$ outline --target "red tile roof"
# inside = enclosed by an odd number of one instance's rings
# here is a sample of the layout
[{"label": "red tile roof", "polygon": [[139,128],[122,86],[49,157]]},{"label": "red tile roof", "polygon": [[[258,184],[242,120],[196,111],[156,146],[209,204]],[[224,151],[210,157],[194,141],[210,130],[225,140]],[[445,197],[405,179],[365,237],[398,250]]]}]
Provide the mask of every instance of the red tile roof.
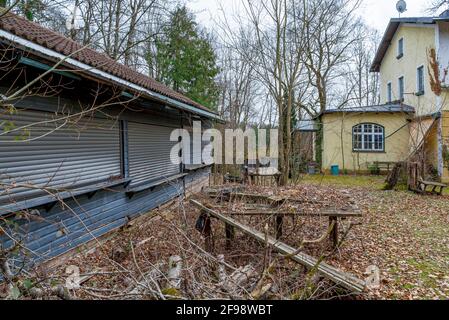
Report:
[{"label": "red tile roof", "polygon": [[17,36],[62,54],[83,63],[140,86],[178,101],[206,111],[213,112],[207,108],[197,103],[151,78],[128,67],[117,62],[106,55],[86,47],[58,33],[11,13],[8,13],[0,18],[0,28]]}]

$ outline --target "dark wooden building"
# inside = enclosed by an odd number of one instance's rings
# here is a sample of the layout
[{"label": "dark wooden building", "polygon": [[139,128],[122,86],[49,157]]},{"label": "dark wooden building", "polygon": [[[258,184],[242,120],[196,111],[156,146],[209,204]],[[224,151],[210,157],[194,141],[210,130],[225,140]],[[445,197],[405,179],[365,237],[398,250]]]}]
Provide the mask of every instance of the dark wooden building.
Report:
[{"label": "dark wooden building", "polygon": [[0,247],[10,248],[20,243],[21,253],[17,255],[17,261],[26,256],[27,264],[34,264],[55,257],[124,225],[130,220],[208,183],[210,167],[201,160],[201,151],[208,146],[208,141],[203,141],[200,150],[193,148],[194,154],[183,154],[181,163],[173,162],[170,156],[172,149],[179,141],[172,141],[171,134],[175,129],[187,129],[190,133],[194,121],[201,121],[203,130],[212,127],[214,121],[220,121],[217,114],[148,77],[44,27],[9,13],[0,18],[0,104]]}]

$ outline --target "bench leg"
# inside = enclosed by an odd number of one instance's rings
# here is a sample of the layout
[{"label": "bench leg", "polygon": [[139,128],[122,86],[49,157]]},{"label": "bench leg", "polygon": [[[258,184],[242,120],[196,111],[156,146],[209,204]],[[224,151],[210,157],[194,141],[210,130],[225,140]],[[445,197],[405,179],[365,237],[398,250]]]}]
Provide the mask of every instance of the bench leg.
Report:
[{"label": "bench leg", "polygon": [[214,249],[213,239],[212,238],[211,221],[210,217],[207,215],[205,215],[204,220],[205,218],[204,223],[203,234],[205,242],[205,250],[210,253],[212,253]]},{"label": "bench leg", "polygon": [[281,215],[277,215],[276,218],[276,239],[280,239],[282,237],[283,227],[283,216]]},{"label": "bench leg", "polygon": [[226,223],[225,225],[226,241],[226,249],[230,251],[232,244],[233,239],[234,241],[235,231],[234,227]]},{"label": "bench leg", "polygon": [[334,222],[334,226],[330,234],[330,238],[332,242],[334,250],[337,247],[338,243],[338,221],[336,217],[329,217],[329,225],[331,225],[333,221]]},{"label": "bench leg", "polygon": [[420,189],[422,193],[426,193],[426,188],[428,187],[424,184],[420,183],[419,185],[419,189]]}]

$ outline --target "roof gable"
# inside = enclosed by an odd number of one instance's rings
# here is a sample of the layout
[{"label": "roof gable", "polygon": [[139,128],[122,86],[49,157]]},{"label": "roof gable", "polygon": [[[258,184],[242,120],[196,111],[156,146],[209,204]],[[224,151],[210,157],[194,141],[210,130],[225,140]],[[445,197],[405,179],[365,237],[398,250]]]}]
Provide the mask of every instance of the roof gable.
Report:
[{"label": "roof gable", "polygon": [[370,72],[379,72],[382,61],[385,56],[387,51],[391,44],[391,42],[400,26],[405,23],[409,24],[424,25],[428,25],[435,24],[436,18],[430,17],[416,17],[414,18],[392,18],[389,23],[378,48],[374,59],[370,68]]}]

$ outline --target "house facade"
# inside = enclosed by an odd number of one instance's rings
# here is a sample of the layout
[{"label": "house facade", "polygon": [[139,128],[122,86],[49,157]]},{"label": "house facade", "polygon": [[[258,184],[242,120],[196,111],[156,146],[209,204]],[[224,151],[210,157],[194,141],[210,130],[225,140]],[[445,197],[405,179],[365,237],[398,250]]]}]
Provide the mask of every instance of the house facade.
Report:
[{"label": "house facade", "polygon": [[[173,130],[184,129],[191,133],[195,121],[199,122],[204,130],[212,127],[214,122],[221,120],[217,114],[154,80],[44,27],[9,13],[0,18],[0,92],[1,96],[0,131],[0,248],[16,248],[20,251],[14,259],[18,265],[24,264],[28,266],[53,258],[125,225],[131,220],[169,201],[200,189],[209,182],[210,165],[203,162],[201,153],[210,146],[210,141],[201,141],[199,147],[192,147],[192,140],[172,139]],[[194,152],[187,154],[180,150],[178,156],[180,163],[172,160],[171,151],[179,143]]]},{"label": "house facade", "polygon": [[342,110],[328,110],[319,117],[322,128],[322,163],[324,169],[329,170],[332,165],[338,165],[341,171],[355,172],[366,172],[378,162],[396,162],[405,159],[409,152],[409,128],[410,120],[415,116],[413,107],[397,104],[390,105],[372,106],[361,108],[354,108]]},{"label": "house facade", "polygon": [[[344,166],[350,170],[365,169],[374,161],[396,161],[409,159],[419,152],[424,156],[428,171],[432,171],[438,178],[445,182],[449,182],[449,172],[447,168],[449,137],[449,80],[448,76],[449,64],[449,12],[445,12],[439,17],[395,18],[390,20],[371,67],[371,72],[378,72],[380,77],[380,98],[381,106],[367,106],[347,125],[336,127],[335,123],[341,122],[349,113],[340,111],[338,121],[326,115],[322,118],[323,126],[323,166],[326,170],[332,163],[342,165],[345,157]],[[383,150],[377,150],[369,135],[364,136],[368,142],[366,150],[360,150],[352,145],[359,135],[358,130],[384,130]],[[341,136],[337,132],[344,132],[344,153],[336,147],[337,140],[342,141]],[[390,109],[393,107],[398,112],[378,112],[379,108]],[[352,159],[364,159],[360,162],[357,160],[357,166],[351,165]],[[368,126],[363,123],[378,125],[378,129]],[[377,139],[374,131],[372,132],[372,139]],[[409,125],[403,126],[404,121]],[[361,123],[361,128],[356,126]],[[405,113],[399,110],[407,110]],[[410,107],[414,112],[413,116]]]}]

